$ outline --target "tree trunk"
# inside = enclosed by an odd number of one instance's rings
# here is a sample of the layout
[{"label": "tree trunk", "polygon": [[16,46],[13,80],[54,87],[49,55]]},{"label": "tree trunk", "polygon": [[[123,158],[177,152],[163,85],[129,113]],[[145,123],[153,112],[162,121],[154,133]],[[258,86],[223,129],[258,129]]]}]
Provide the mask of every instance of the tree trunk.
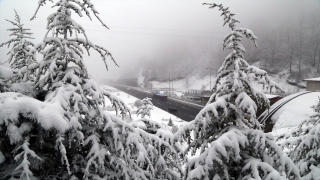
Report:
[{"label": "tree trunk", "polygon": [[266,55],[265,59],[264,63],[265,61],[264,67],[266,70],[267,62],[267,53]]},{"label": "tree trunk", "polygon": [[320,72],[319,68],[320,60],[320,49],[318,52],[318,65],[317,72],[319,73]]},{"label": "tree trunk", "polygon": [[301,65],[302,57],[302,53],[300,49],[299,62],[299,68],[298,66],[299,70],[299,76],[301,72]]},{"label": "tree trunk", "polygon": [[[68,61],[66,57],[65,58],[65,63],[63,71],[66,71],[68,65]],[[64,39],[67,39],[67,29],[64,29]]]},{"label": "tree trunk", "polygon": [[292,48],[291,50],[290,61],[289,65],[290,63],[290,74],[292,71],[292,66],[293,56],[294,48]]},{"label": "tree trunk", "polygon": [[274,39],[274,42],[272,44],[272,52],[271,56],[272,55],[271,60],[271,64],[273,67],[274,62],[275,50],[276,46],[275,48],[276,43]]},{"label": "tree trunk", "polygon": [[318,43],[314,49],[313,60],[313,66],[315,66],[316,60],[316,56],[319,44]]},{"label": "tree trunk", "polygon": [[67,29],[64,29],[64,39],[67,39]]}]

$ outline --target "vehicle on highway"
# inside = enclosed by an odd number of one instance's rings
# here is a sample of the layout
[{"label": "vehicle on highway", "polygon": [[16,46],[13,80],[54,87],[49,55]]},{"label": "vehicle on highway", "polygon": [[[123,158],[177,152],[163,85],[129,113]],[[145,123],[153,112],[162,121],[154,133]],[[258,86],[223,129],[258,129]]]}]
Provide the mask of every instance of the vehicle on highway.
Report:
[{"label": "vehicle on highway", "polygon": [[153,91],[155,92],[152,92],[153,98],[156,98],[162,100],[167,100],[167,95],[161,94],[157,91]]},{"label": "vehicle on highway", "polygon": [[175,113],[179,111],[177,109],[173,107],[169,107],[168,110],[168,112],[173,113]]}]

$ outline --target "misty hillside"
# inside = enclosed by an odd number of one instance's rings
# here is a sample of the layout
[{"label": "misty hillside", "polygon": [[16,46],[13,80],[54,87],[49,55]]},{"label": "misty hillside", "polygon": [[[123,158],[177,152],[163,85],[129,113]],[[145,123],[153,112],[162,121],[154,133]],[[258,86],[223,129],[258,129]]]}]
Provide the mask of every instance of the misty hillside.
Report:
[{"label": "misty hillside", "polygon": [[[277,23],[271,25],[260,22],[253,22],[251,26],[253,30],[258,38],[258,48],[251,42],[245,40],[243,44],[246,50],[245,57],[249,63],[267,71],[270,76],[278,79],[285,80],[284,84],[292,85],[303,88],[304,84],[303,79],[320,76],[320,28],[318,25],[320,22],[319,12],[299,15],[295,18],[285,18]],[[173,80],[186,79],[193,76],[199,77],[199,79],[204,79],[210,75],[215,76],[216,71],[221,65],[229,51],[222,50],[222,45],[217,40],[214,50],[208,46],[203,45],[198,48],[185,44],[169,44],[158,50],[161,52],[153,57],[144,57],[138,60],[138,63],[126,69],[120,78],[137,77],[142,75],[144,84],[153,81],[165,82],[169,80]]]}]

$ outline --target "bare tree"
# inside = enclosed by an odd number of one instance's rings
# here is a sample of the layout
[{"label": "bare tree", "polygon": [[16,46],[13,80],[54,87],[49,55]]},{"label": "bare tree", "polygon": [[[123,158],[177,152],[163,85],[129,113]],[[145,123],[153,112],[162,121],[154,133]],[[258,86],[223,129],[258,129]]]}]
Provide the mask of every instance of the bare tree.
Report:
[{"label": "bare tree", "polygon": [[320,48],[319,46],[318,57],[318,61],[317,72],[320,72]]},{"label": "bare tree", "polygon": [[313,66],[315,66],[316,62],[316,58],[318,50],[319,50],[320,44],[320,32],[318,31],[314,32],[315,35],[312,36],[311,39],[311,47],[313,54],[312,53],[313,59],[312,67]]},{"label": "bare tree", "polygon": [[270,42],[269,40],[270,47],[271,45],[270,49],[271,47],[270,51],[271,49],[270,55],[271,53],[271,66],[275,65],[274,64],[274,61],[275,57],[277,50],[276,52],[277,48],[277,42],[276,37],[274,34],[272,38]]},{"label": "bare tree", "polygon": [[299,75],[301,75],[301,67],[303,48],[303,40],[302,27],[304,19],[302,16],[299,22],[299,27],[298,36],[299,40],[298,42],[299,46],[298,44],[299,52],[298,50],[299,55],[299,59],[298,68]]},{"label": "bare tree", "polygon": [[312,60],[313,58],[312,64],[313,68],[316,64],[316,60],[317,52],[319,51],[320,45],[320,19],[317,15],[313,15],[312,18],[312,30],[310,38],[310,44],[312,52]]},{"label": "bare tree", "polygon": [[290,56],[289,61],[289,67],[290,73],[292,73],[292,69],[294,54],[297,50],[298,46],[297,48],[297,40],[295,36],[293,36],[293,32],[292,32],[289,27],[286,31],[287,42],[289,51],[290,53],[289,58]]},{"label": "bare tree", "polygon": [[290,46],[290,60],[289,60],[290,74],[292,72],[292,68],[293,56],[294,53],[297,48],[296,43],[292,43],[288,46]]}]

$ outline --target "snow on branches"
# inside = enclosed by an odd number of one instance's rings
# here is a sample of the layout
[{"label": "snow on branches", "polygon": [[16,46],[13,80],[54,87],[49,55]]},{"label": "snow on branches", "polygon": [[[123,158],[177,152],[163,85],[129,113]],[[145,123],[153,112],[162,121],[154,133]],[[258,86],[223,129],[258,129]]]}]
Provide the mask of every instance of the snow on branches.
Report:
[{"label": "snow on branches", "polygon": [[128,112],[130,118],[131,116],[131,115],[129,107],[120,99],[116,96],[109,92],[105,90],[103,90],[103,95],[107,97],[111,102],[112,106],[115,108],[116,114],[117,115],[118,115],[118,111],[120,110],[120,114],[127,114]]},{"label": "snow on branches", "polygon": [[255,89],[249,82],[249,76],[256,76],[270,90],[275,89],[281,91],[281,88],[269,78],[266,72],[248,64],[244,58],[245,49],[241,43],[241,39],[245,37],[251,40],[256,44],[257,37],[250,30],[243,28],[236,28],[236,23],[240,22],[234,18],[235,14],[231,13],[228,7],[224,8],[222,4],[209,4],[203,3],[211,8],[219,8],[224,19],[224,25],[228,25],[231,30],[225,37],[223,43],[223,48],[232,50],[226,58],[219,70],[216,78],[213,84],[212,94],[207,104],[198,114],[195,119],[178,130],[175,134],[175,140],[188,143],[188,147],[180,154],[184,155],[190,152],[193,156],[200,150],[200,155],[189,162],[186,167],[185,179],[277,179],[284,174],[290,179],[300,179],[299,173],[293,162],[287,157],[283,153],[279,147],[274,143],[271,135],[263,133],[261,124],[257,121],[256,112],[258,107],[269,107],[269,101],[263,92]]},{"label": "snow on branches", "polygon": [[34,39],[30,36],[34,33],[27,32],[31,29],[23,28],[23,24],[21,24],[21,19],[15,10],[15,21],[6,20],[16,27],[8,29],[7,30],[13,32],[9,35],[15,37],[4,43],[0,44],[0,47],[7,45],[9,48],[11,44],[13,44],[11,50],[8,52],[9,58],[7,61],[15,74],[15,76],[9,79],[12,82],[19,82],[34,81],[35,71],[38,65],[37,64],[35,52],[33,48],[34,44],[27,39]]},{"label": "snow on branches", "polygon": [[153,105],[151,101],[153,99],[149,98],[144,98],[142,101],[142,106],[139,107],[136,114],[137,114],[137,116],[141,115],[141,118],[145,118],[143,117],[147,116],[151,117],[151,113],[149,112],[153,109]]},{"label": "snow on branches", "polygon": [[320,159],[320,139],[319,141],[320,133],[320,96],[316,105],[312,106],[315,112],[310,118],[304,121],[296,128],[279,136],[277,140],[284,149],[288,151],[289,156],[296,164],[300,171],[302,179],[311,180],[319,178],[320,167],[319,169]]},{"label": "snow on branches", "polygon": [[[256,119],[255,114],[258,107],[269,107],[269,101],[263,92],[255,89],[249,82],[249,76],[253,75],[259,79],[270,91],[274,89],[277,90],[282,91],[279,85],[270,79],[265,71],[253,66],[249,65],[244,58],[245,49],[241,43],[240,43],[243,36],[251,40],[256,44],[257,37],[253,33],[251,30],[243,28],[236,28],[236,23],[240,22],[234,18],[235,14],[231,13],[228,7],[224,8],[221,4],[206,4],[204,5],[209,5],[209,8],[213,8],[217,7],[223,13],[220,15],[224,17],[224,25],[228,23],[231,32],[225,36],[223,43],[223,47],[232,51],[226,58],[219,70],[217,77],[213,83],[212,94],[208,103],[208,105],[212,103],[219,102],[219,98],[225,99],[225,107],[227,107],[229,111],[229,115],[235,115],[236,123],[238,127],[247,127],[259,129],[261,128],[259,123]],[[205,117],[206,112],[202,112],[202,117]],[[227,119],[226,123],[228,123]]]},{"label": "snow on branches", "polygon": [[[47,18],[48,22],[47,27],[48,31],[42,43],[37,44],[32,52],[38,51],[42,53],[43,57],[36,68],[38,71],[34,87],[38,91],[44,92],[44,98],[40,100],[24,96],[18,93],[0,93],[0,135],[5,138],[0,139],[1,166],[14,164],[11,151],[23,146],[23,153],[14,159],[20,164],[22,155],[27,156],[17,168],[24,170],[19,174],[29,179],[32,175],[40,179],[126,179],[134,178],[141,179],[180,179],[182,172],[178,159],[177,148],[173,146],[172,134],[160,129],[154,134],[133,126],[104,111],[105,97],[109,98],[116,110],[122,113],[130,113],[129,108],[121,100],[102,89],[99,85],[87,72],[83,58],[84,51],[95,50],[100,54],[106,65],[106,58],[109,57],[116,64],[109,51],[100,46],[95,45],[89,41],[82,26],[78,24],[72,19],[71,14],[75,13],[82,17],[83,12],[90,18],[90,10],[105,27],[105,25],[98,16],[98,12],[89,0],[57,0],[54,6],[59,8]],[[48,0],[39,0],[39,5],[33,18],[34,19],[40,7],[45,4]],[[78,37],[81,33],[85,38]],[[28,157],[33,156],[32,162]],[[75,34],[75,38],[70,37]]]},{"label": "snow on branches", "polygon": [[[111,179],[113,178],[118,179],[132,177],[139,179],[180,179],[182,172],[179,162],[177,149],[172,146],[173,138],[172,134],[169,130],[164,132],[163,128],[156,129],[156,134],[151,134],[145,129],[133,122],[133,126],[113,116],[110,116],[111,120],[107,122],[106,126],[104,128],[104,140],[109,146],[108,165],[104,167],[112,168],[108,170],[114,172],[109,174],[107,179]],[[151,120],[140,119],[146,123],[146,128],[149,127]],[[154,127],[161,127],[155,122]],[[109,135],[113,135],[113,137]]]},{"label": "snow on branches", "polygon": [[[300,177],[299,176],[297,169],[288,157],[284,155],[280,148],[274,142],[272,135],[263,133],[262,131],[256,130],[247,130],[243,131],[233,127],[228,130],[228,132],[224,133],[216,140],[211,143],[207,150],[200,154],[200,156],[189,161],[186,169],[187,179],[234,179],[232,178],[241,179],[281,179],[282,173],[281,171],[284,171],[292,178]],[[279,168],[280,172],[279,172],[273,168],[275,167]],[[262,141],[257,141],[256,139],[260,139]],[[269,152],[267,156],[266,150]]]},{"label": "snow on branches", "polygon": [[13,151],[16,152],[20,149],[24,150],[22,152],[18,154],[14,157],[15,161],[18,161],[19,159],[23,159],[21,163],[16,167],[16,171],[17,170],[21,168],[23,169],[22,173],[20,177],[21,179],[24,175],[28,179],[33,175],[29,168],[30,164],[30,162],[28,159],[28,155],[29,155],[33,158],[39,160],[37,161],[42,161],[42,159],[37,155],[36,154],[33,150],[29,149],[29,147],[30,143],[28,142],[29,140],[27,137],[25,141],[24,139],[24,143],[16,149]]}]

